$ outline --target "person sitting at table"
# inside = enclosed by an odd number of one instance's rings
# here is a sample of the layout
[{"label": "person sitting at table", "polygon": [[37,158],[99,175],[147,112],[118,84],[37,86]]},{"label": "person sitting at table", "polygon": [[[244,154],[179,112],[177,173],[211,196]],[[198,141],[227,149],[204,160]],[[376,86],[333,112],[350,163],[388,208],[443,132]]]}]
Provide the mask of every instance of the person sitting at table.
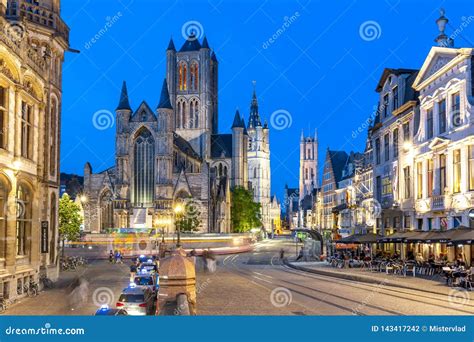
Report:
[{"label": "person sitting at table", "polygon": [[413,260],[415,259],[413,251],[409,251],[407,255],[407,260]]},{"label": "person sitting at table", "polygon": [[431,264],[433,264],[435,261],[435,257],[433,253],[430,253],[428,258],[428,262]]},{"label": "person sitting at table", "polygon": [[420,263],[423,263],[424,261],[424,259],[421,253],[417,253],[415,260]]},{"label": "person sitting at table", "polygon": [[466,264],[464,260],[463,255],[462,253],[459,253],[457,258],[455,262],[455,265],[460,266],[464,266],[462,267],[466,266]]},{"label": "person sitting at table", "polygon": [[392,259],[399,259],[400,257],[400,255],[398,251],[395,251],[393,255],[392,254]]}]

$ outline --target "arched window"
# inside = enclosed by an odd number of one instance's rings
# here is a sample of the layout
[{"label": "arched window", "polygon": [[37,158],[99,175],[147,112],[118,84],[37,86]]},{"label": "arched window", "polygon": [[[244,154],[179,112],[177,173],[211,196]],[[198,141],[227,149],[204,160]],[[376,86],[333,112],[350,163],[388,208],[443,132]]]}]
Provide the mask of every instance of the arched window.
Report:
[{"label": "arched window", "polygon": [[224,169],[224,176],[227,176],[227,166],[225,166]]},{"label": "arched window", "polygon": [[190,89],[194,91],[197,91],[198,89],[198,85],[199,79],[198,72],[199,70],[198,63],[194,61],[191,65],[190,68]]},{"label": "arched window", "polygon": [[109,228],[113,228],[114,226],[114,221],[113,200],[113,196],[111,192],[107,191],[101,196],[100,200],[101,220],[101,231],[105,231]]},{"label": "arched window", "polygon": [[218,175],[220,178],[223,174],[223,168],[221,162],[219,165],[218,171],[219,169],[218,173]]},{"label": "arched window", "polygon": [[0,258],[5,258],[6,254],[6,245],[7,237],[6,233],[7,225],[7,219],[8,207],[7,209],[9,187],[6,181],[0,176]]},{"label": "arched window", "polygon": [[199,101],[196,99],[192,99],[190,103],[189,123],[189,128],[198,128],[199,126]]},{"label": "arched window", "polygon": [[254,178],[257,178],[257,167],[255,167],[254,170]]},{"label": "arched window", "polygon": [[57,135],[57,111],[58,113],[57,103],[56,99],[53,98],[51,102],[50,117],[50,148],[49,146],[50,152],[50,175],[53,176],[56,174],[56,157]]},{"label": "arched window", "polygon": [[56,220],[57,202],[55,193],[51,193],[50,214],[50,232],[49,237],[50,239],[49,244],[50,242],[49,252],[50,264],[54,264],[55,263],[56,239]]},{"label": "arched window", "polygon": [[27,186],[22,183],[20,183],[17,188],[16,198],[17,212],[16,238],[17,242],[17,255],[29,255],[30,251],[31,223],[32,225],[32,195],[31,190]]},{"label": "arched window", "polygon": [[177,111],[177,123],[176,127],[179,128],[186,128],[186,121],[187,123],[186,116],[186,105],[185,100],[181,98],[181,99],[178,100]]},{"label": "arched window", "polygon": [[187,65],[183,60],[179,65],[178,78],[179,76],[179,90],[182,91],[186,91],[187,89]]},{"label": "arched window", "polygon": [[155,158],[154,153],[154,140],[151,133],[146,128],[142,128],[138,133],[135,139],[134,148],[133,185],[133,202],[135,206],[145,207],[152,206],[153,202],[154,182],[154,162]]}]

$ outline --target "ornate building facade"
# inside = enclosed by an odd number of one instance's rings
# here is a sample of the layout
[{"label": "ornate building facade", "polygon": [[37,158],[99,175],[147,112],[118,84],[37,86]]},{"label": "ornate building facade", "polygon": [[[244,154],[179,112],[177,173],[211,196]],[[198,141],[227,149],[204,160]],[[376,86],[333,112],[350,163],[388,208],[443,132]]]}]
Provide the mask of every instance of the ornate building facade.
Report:
[{"label": "ornate building facade", "polygon": [[230,134],[218,134],[218,63],[215,53],[211,51],[207,39],[200,40],[191,33],[178,52],[171,39],[166,52],[167,56],[166,78],[163,83],[158,107],[154,110],[144,101],[134,111],[130,105],[126,84],[124,82],[116,114],[116,165],[100,173],[93,173],[91,165],[87,163],[84,170],[84,193],[87,199],[85,206],[85,231],[93,233],[103,232],[110,228],[159,228],[173,230],[173,207],[178,200],[185,203],[186,214],[198,219],[199,223],[197,230],[201,232],[231,233],[231,189],[238,186],[253,189],[255,200],[262,204],[262,215],[264,226],[269,229],[270,193],[269,131],[266,126],[254,125],[254,120],[258,113],[258,104],[254,91],[248,128],[240,112],[236,111]]},{"label": "ornate building facade", "polygon": [[59,134],[62,93],[62,66],[65,51],[69,49],[69,29],[60,17],[60,0],[45,0],[40,3],[18,0],[1,0],[0,5],[0,204],[0,292],[6,298],[11,300],[26,295],[22,286],[32,280],[39,282],[39,277],[44,275],[54,280],[58,275],[58,227],[57,216],[59,192]]}]

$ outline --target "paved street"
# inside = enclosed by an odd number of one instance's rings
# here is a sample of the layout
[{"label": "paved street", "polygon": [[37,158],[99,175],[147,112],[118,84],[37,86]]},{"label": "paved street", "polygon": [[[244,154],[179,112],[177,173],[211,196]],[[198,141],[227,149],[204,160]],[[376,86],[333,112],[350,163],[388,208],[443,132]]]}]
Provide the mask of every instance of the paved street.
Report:
[{"label": "paved street", "polygon": [[[436,287],[436,292],[425,292],[422,288],[415,290],[356,282],[330,277],[311,274],[291,269],[280,264],[278,255],[281,248],[285,248],[287,255],[295,253],[295,245],[289,241],[276,241],[260,242],[252,253],[223,256],[219,256],[217,271],[212,274],[198,272],[198,314],[203,315],[388,315],[459,315],[474,314],[474,303],[471,292],[457,291],[433,282],[428,283]],[[61,280],[55,289],[44,291],[36,298],[26,298],[10,307],[5,314],[18,315],[92,315],[100,303],[114,304],[122,288],[128,284],[128,262],[124,265],[112,265],[105,261],[97,261],[76,272],[63,272]],[[85,302],[77,304],[71,302],[71,284],[77,275],[87,279],[89,284]],[[428,282],[420,279],[420,284]]]}]

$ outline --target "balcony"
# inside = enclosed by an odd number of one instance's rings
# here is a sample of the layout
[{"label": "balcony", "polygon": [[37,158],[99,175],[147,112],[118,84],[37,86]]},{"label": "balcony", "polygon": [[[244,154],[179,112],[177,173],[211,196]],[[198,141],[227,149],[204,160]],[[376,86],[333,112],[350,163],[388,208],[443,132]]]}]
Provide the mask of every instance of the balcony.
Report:
[{"label": "balcony", "polygon": [[430,206],[433,211],[445,210],[449,209],[450,205],[451,199],[449,195],[439,195],[431,197],[431,202]]},{"label": "balcony", "polygon": [[69,46],[69,28],[60,17],[58,14],[38,4],[29,3],[25,0],[18,0],[16,6],[11,5],[6,9],[1,10],[1,12],[6,12],[6,18],[9,20],[21,21],[25,20],[44,27],[53,30],[56,35],[63,39],[65,44]]}]

